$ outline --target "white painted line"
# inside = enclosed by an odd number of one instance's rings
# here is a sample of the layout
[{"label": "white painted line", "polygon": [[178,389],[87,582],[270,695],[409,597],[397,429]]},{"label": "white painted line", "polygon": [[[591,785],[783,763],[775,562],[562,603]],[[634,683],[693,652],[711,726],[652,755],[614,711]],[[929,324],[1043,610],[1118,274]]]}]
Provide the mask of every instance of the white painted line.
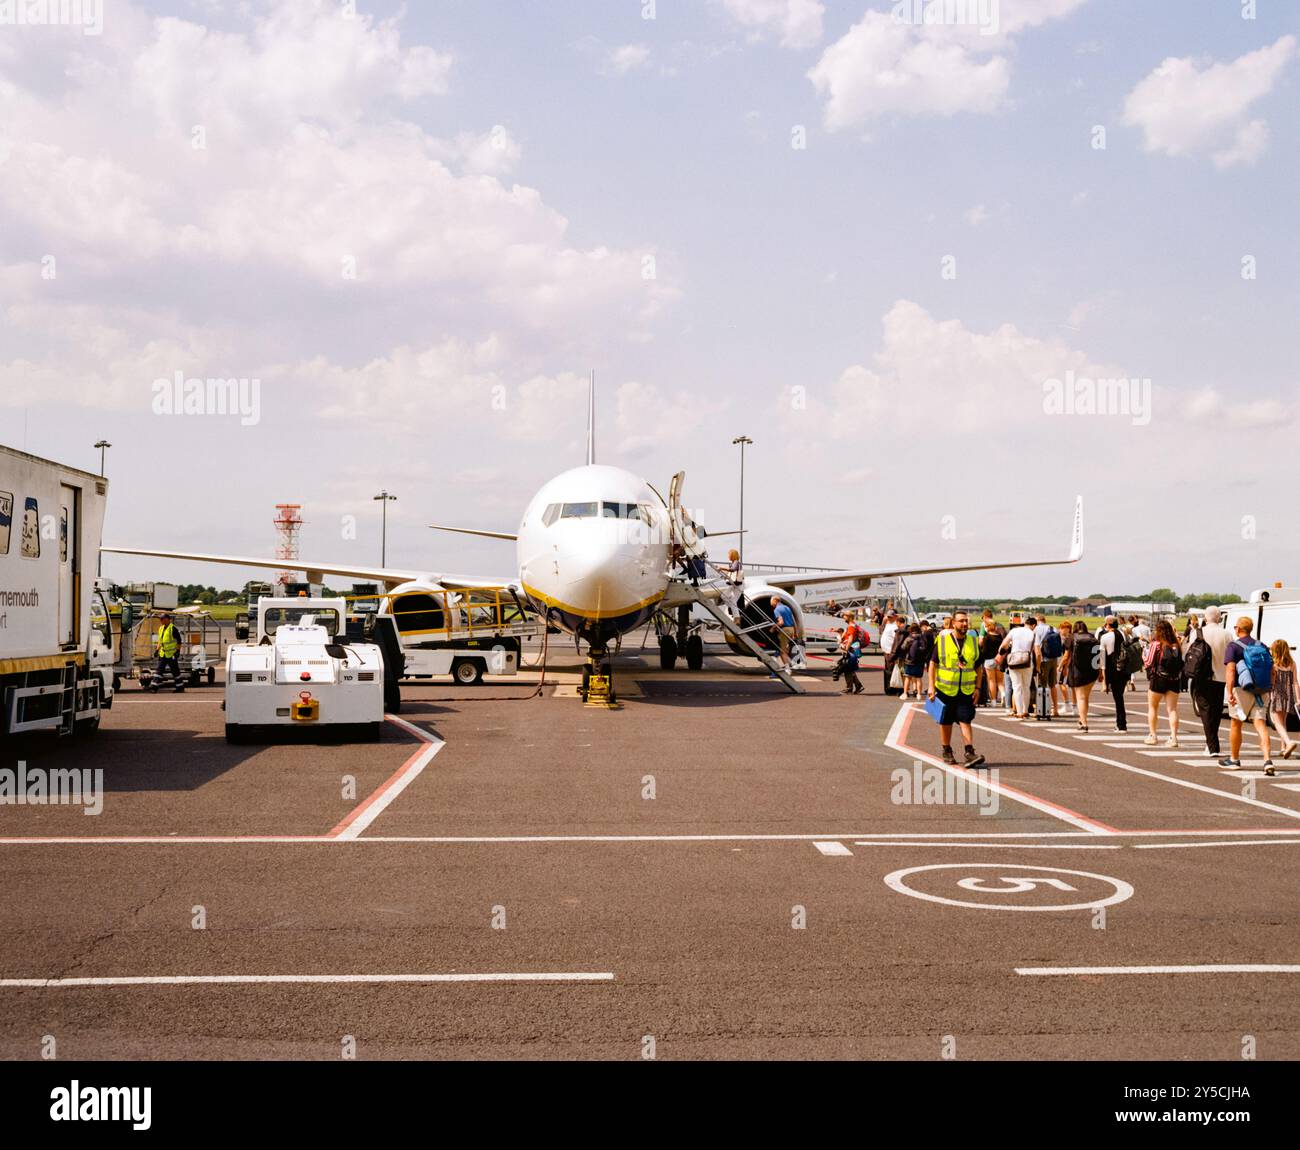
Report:
[{"label": "white painted line", "polygon": [[1181,758],[1176,760],[1179,764],[1196,767],[1218,767],[1218,758],[1206,757],[1193,759],[1185,758]]},{"label": "white painted line", "polygon": [[1295,974],[1300,973],[1300,964],[1204,964],[1202,965],[1155,966],[1039,967],[1015,968],[1016,974],[1030,976],[1136,974],[1268,973],[1280,973]]},{"label": "white painted line", "polygon": [[492,972],[488,973],[408,974],[319,974],[199,975],[56,978],[52,979],[30,978],[0,979],[0,988],[50,988],[179,985],[312,984],[497,982],[579,982],[614,981],[613,972]]},{"label": "white painted line", "polygon": [[349,815],[340,826],[335,828],[336,837],[345,840],[356,840],[424,769],[431,760],[445,745],[444,741],[429,732],[393,715],[385,715],[387,719],[427,744],[426,748],[412,757],[398,776],[389,782],[382,791],[372,796],[365,806],[353,815]]},{"label": "white painted line", "polygon": [[1189,752],[1193,752],[1198,748],[1192,748],[1184,747],[1179,749],[1145,750],[1140,750],[1138,753],[1144,756],[1162,758],[1177,758],[1181,756],[1186,756]]},{"label": "white painted line", "polygon": [[841,842],[835,841],[814,841],[814,845],[819,852],[825,856],[852,856],[852,851]]},{"label": "white painted line", "polygon": [[1288,791],[1300,791],[1300,783],[1289,783],[1283,782],[1281,783],[1273,783],[1272,785]]},{"label": "white painted line", "polygon": [[1057,843],[962,842],[942,841],[854,841],[853,846],[928,847],[953,847],[965,849],[1027,849],[1050,850],[1119,850],[1124,848],[1118,844],[1102,844],[1091,842]]},{"label": "white painted line", "polygon": [[1247,797],[1238,793],[1228,792],[1188,780],[1134,766],[1109,758],[1074,749],[1068,746],[1050,744],[990,727],[982,727],[978,729],[989,731],[1001,737],[1008,738],[1113,766],[1128,772],[1148,777],[1174,785],[1203,792],[1222,799],[1228,799],[1246,804],[1294,819],[1300,819],[1300,809],[1282,806]]},{"label": "white painted line", "polygon": [[[901,731],[909,713],[924,714],[921,710],[912,711],[910,704],[905,704],[900,707],[883,745],[913,759],[921,759],[956,777],[977,781],[979,786],[1093,834],[1102,835],[1113,833],[1111,829],[1074,812],[1003,784],[994,782],[984,774],[944,763],[940,757],[901,745]],[[1005,737],[1018,738],[1004,731],[996,731]],[[992,728],[979,728],[986,731]]]},{"label": "white painted line", "polygon": [[1241,839],[1229,841],[1219,841],[1184,843],[1133,844],[1134,849],[1186,849],[1200,847],[1271,845],[1275,844],[1300,845],[1300,839],[1273,838],[1258,840]]}]

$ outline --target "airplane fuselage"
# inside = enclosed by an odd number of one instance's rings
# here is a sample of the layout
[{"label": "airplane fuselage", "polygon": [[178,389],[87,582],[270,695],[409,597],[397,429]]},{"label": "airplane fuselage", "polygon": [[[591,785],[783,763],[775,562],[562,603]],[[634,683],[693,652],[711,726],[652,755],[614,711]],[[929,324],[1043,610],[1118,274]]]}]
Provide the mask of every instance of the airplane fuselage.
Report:
[{"label": "airplane fuselage", "polygon": [[602,647],[621,634],[643,625],[650,617],[669,586],[671,542],[668,509],[646,482],[629,471],[602,465],[586,465],[560,474],[543,486],[528,505],[518,531],[517,552],[520,584],[539,614],[553,624],[594,645]]}]

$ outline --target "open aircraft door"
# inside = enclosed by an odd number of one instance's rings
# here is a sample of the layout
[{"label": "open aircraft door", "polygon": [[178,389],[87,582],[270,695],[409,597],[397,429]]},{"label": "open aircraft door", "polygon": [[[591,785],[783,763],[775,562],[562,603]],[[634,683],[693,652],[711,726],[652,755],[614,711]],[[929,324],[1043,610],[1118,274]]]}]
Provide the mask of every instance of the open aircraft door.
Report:
[{"label": "open aircraft door", "polygon": [[681,503],[681,494],[685,477],[685,471],[679,471],[670,480],[668,505],[670,529],[672,542],[680,545],[686,553],[693,556],[699,554],[701,542],[697,526],[686,512]]}]

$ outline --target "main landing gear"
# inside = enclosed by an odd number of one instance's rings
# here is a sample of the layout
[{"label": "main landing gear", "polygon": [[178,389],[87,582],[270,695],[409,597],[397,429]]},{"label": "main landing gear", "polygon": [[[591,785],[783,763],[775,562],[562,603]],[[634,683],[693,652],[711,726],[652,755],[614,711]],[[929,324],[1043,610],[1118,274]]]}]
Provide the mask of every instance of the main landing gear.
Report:
[{"label": "main landing gear", "polygon": [[678,605],[675,631],[661,626],[658,640],[660,666],[662,670],[672,670],[679,656],[684,657],[690,670],[702,669],[704,658],[704,642],[698,628],[692,629],[690,604]]},{"label": "main landing gear", "polygon": [[590,649],[588,661],[583,670],[581,694],[586,706],[613,709],[618,707],[612,672],[612,661],[606,648],[593,645]]}]

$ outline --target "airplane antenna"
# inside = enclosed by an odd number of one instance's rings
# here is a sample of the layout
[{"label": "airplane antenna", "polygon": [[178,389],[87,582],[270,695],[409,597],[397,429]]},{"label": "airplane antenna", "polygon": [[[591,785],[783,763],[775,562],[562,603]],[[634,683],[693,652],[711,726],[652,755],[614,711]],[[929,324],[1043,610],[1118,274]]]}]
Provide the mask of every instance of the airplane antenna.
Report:
[{"label": "airplane antenna", "polygon": [[593,465],[595,461],[595,374],[594,369],[590,372],[587,432],[587,465]]}]

